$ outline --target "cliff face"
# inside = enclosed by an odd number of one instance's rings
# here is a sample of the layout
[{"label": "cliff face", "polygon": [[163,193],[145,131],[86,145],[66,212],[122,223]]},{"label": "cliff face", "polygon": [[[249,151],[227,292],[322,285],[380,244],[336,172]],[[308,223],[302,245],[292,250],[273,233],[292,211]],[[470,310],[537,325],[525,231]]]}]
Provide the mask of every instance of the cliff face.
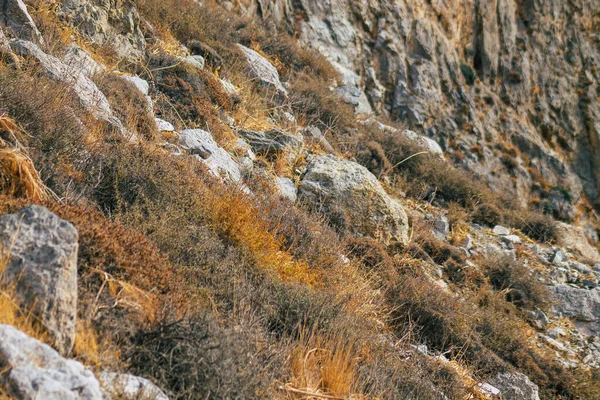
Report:
[{"label": "cliff face", "polygon": [[554,189],[565,189],[576,205],[590,205],[597,211],[599,204],[600,109],[598,84],[600,61],[600,1],[515,0],[359,1],[281,1],[246,1],[241,11],[258,16],[271,26],[285,29],[327,57],[343,76],[341,84],[359,87],[364,91],[370,111],[403,121],[412,129],[421,131],[437,141],[457,165],[479,173],[497,190],[510,190],[525,204],[540,200],[549,204],[561,219],[572,221],[578,212],[562,202]]}]

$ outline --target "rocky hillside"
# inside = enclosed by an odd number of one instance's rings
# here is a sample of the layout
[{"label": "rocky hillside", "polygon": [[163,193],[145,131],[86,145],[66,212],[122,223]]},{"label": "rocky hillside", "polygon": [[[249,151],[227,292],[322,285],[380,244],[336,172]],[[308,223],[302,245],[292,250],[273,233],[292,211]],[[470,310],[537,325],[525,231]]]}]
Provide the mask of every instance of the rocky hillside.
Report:
[{"label": "rocky hillside", "polygon": [[600,249],[598,245],[600,98],[600,4],[599,0],[354,1],[39,0],[0,0],[0,399],[555,399],[600,399]]}]

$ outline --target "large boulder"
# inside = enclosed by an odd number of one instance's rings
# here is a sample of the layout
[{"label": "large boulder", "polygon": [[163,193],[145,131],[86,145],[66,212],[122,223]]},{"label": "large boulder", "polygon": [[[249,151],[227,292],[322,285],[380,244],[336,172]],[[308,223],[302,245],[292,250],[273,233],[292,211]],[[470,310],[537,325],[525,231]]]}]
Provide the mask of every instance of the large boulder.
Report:
[{"label": "large boulder", "polygon": [[127,0],[61,0],[58,13],[83,35],[99,46],[110,45],[119,57],[135,59],[144,57],[146,42],[141,27],[141,19],[134,2]]},{"label": "large boulder", "polygon": [[503,400],[540,400],[538,386],[533,383],[526,375],[519,373],[503,372],[505,373],[500,373],[490,380],[490,384],[500,390]]},{"label": "large boulder", "polygon": [[240,168],[228,152],[217,144],[210,133],[201,129],[188,129],[181,132],[180,137],[181,143],[188,151],[206,166],[212,174],[232,183],[240,183],[242,179]]},{"label": "large boulder", "polygon": [[63,354],[70,353],[75,339],[75,326],[77,298],[77,266],[78,234],[76,228],[68,222],[61,219],[42,206],[30,206],[16,213],[0,217],[0,240],[2,248],[10,254],[3,278],[16,286],[16,295],[23,309],[27,311],[32,310],[40,320],[54,342],[55,347]]},{"label": "large boulder", "polygon": [[147,379],[127,374],[121,374],[105,371],[99,374],[99,379],[104,391],[115,399],[126,400],[169,400],[163,391]]},{"label": "large boulder", "polygon": [[63,62],[67,65],[74,71],[80,71],[86,76],[90,77],[103,72],[106,68],[94,60],[88,52],[82,48],[72,43],[67,49],[65,54],[63,57]]},{"label": "large boulder", "polygon": [[65,359],[49,346],[31,337],[9,325],[0,325],[0,384],[4,386],[9,395],[20,400],[104,400],[99,383],[92,372],[77,361]]},{"label": "large boulder", "polygon": [[29,41],[23,40],[15,40],[11,42],[11,47],[14,52],[24,57],[30,57],[38,61],[44,72],[52,79],[69,85],[85,109],[97,118],[109,124],[128,139],[132,139],[132,136],[127,131],[117,117],[113,114],[108,100],[92,80],[85,76],[81,70],[76,70],[55,57],[45,53],[35,44]]},{"label": "large boulder", "polygon": [[287,91],[283,86],[280,80],[278,71],[267,59],[255,51],[240,44],[238,45],[246,59],[247,63],[247,72],[252,78],[256,79],[264,86],[271,89],[274,89],[279,96],[283,98],[287,97]]},{"label": "large boulder", "polygon": [[300,184],[299,191],[299,200],[326,214],[335,225],[355,236],[363,236],[375,238],[386,244],[397,244],[406,245],[408,241],[408,222],[406,213],[398,201],[391,199],[384,190],[375,176],[362,166],[354,162],[342,160],[330,155],[324,155],[316,158],[309,164]]},{"label": "large boulder", "polygon": [[25,3],[21,0],[0,0],[0,24],[5,28],[7,32],[15,37],[43,44],[43,39],[34,22],[27,10]]},{"label": "large boulder", "polygon": [[552,288],[557,301],[553,309],[556,315],[573,319],[580,326],[590,333],[600,334],[600,289],[596,288],[592,289],[587,289],[574,287],[564,284],[558,284]]}]

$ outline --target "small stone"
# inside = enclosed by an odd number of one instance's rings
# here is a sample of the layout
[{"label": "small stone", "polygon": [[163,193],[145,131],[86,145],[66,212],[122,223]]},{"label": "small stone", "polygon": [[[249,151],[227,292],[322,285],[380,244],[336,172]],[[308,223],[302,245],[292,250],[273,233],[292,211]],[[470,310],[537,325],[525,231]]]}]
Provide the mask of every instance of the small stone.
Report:
[{"label": "small stone", "polygon": [[155,118],[155,122],[158,130],[160,132],[174,132],[175,130],[174,126],[169,122],[158,118]]},{"label": "small stone", "polygon": [[283,177],[275,177],[275,183],[276,187],[279,193],[282,197],[286,198],[292,202],[295,202],[297,199],[297,187],[291,179]]},{"label": "small stone", "polygon": [[466,235],[465,239],[463,240],[462,247],[468,250],[470,250],[473,246],[473,241],[470,235]]},{"label": "small stone", "polygon": [[514,244],[518,244],[522,242],[521,239],[518,235],[506,235],[501,238],[502,241],[506,243]]},{"label": "small stone", "polygon": [[590,274],[592,273],[592,269],[586,265],[578,262],[573,262],[571,265],[571,267],[584,274]]},{"label": "small stone", "polygon": [[593,270],[597,272],[600,272],[600,264],[596,264],[593,266]]},{"label": "small stone", "polygon": [[551,261],[555,266],[562,266],[562,265],[567,259],[566,255],[562,249],[558,249],[552,258]]},{"label": "small stone", "polygon": [[437,236],[443,240],[444,240],[449,232],[449,222],[447,217],[443,216],[439,216],[435,221],[434,224],[434,228],[436,236]]},{"label": "small stone", "polygon": [[598,287],[598,281],[596,280],[586,279],[582,279],[581,282],[582,286],[588,289],[593,289],[597,287]]},{"label": "small stone", "polygon": [[509,229],[505,227],[500,225],[496,225],[493,229],[493,233],[499,236],[503,236],[511,234]]},{"label": "small stone", "polygon": [[182,59],[183,62],[188,64],[198,69],[204,69],[205,65],[205,58],[200,55],[192,55],[186,57]]}]

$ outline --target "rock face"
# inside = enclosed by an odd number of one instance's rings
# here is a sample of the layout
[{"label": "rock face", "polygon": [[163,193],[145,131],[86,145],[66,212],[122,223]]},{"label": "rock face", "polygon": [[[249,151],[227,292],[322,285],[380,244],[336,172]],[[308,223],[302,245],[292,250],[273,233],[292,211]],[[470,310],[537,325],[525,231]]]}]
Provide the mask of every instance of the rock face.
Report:
[{"label": "rock face", "polygon": [[[600,204],[600,104],[596,99],[600,86],[600,46],[595,25],[587,22],[598,20],[599,0],[558,1],[554,0],[479,0],[475,1],[381,0],[364,1],[348,0],[273,0],[239,0],[243,7],[266,25],[278,27],[295,34],[305,46],[315,49],[329,59],[342,75],[340,85],[358,88],[365,93],[373,109],[408,123],[408,128],[434,139],[452,160],[462,167],[480,173],[498,191],[513,191],[525,204],[529,198],[539,197],[550,202],[549,195],[534,184],[542,178],[549,185],[566,189],[574,200],[582,194],[599,210]],[[499,142],[516,149],[517,167],[508,167],[501,162],[503,150],[495,147]]]},{"label": "rock face", "polygon": [[31,42],[23,40],[16,40],[11,42],[11,47],[14,52],[24,57],[31,57],[37,60],[40,64],[44,72],[52,79],[70,85],[83,107],[89,112],[97,118],[108,123],[128,139],[133,138],[128,133],[119,119],[113,115],[109,102],[93,81],[86,77],[81,70],[75,70],[64,63],[57,58],[43,52],[38,46]]},{"label": "rock face", "polygon": [[279,74],[276,68],[265,58],[255,51],[244,46],[237,44],[246,58],[247,62],[247,69],[248,73],[251,77],[256,79],[264,86],[275,90],[278,95],[284,98],[287,97],[287,90],[285,89],[280,81]]},{"label": "rock face", "polygon": [[102,72],[105,68],[96,62],[87,51],[76,45],[73,44],[68,47],[65,55],[63,58],[63,62],[70,67],[72,71],[81,71],[84,75],[89,77]]},{"label": "rock face", "polygon": [[538,390],[538,386],[531,382],[528,377],[520,373],[514,373],[507,372],[499,374],[490,381],[491,385],[492,385],[500,390],[503,399],[508,400],[540,400]]},{"label": "rock face", "polygon": [[10,34],[14,35],[15,37],[43,44],[43,39],[34,22],[27,10],[25,3],[21,0],[0,0],[0,23],[6,30]]},{"label": "rock face", "polygon": [[397,244],[406,245],[408,241],[408,223],[406,214],[403,208],[399,203],[388,196],[374,175],[362,166],[356,163],[342,160],[330,155],[316,157],[309,165],[300,183],[299,192],[299,200],[308,204],[313,208],[326,214],[336,226],[356,236],[364,236],[376,238],[386,244]]},{"label": "rock face", "polygon": [[557,303],[554,307],[555,314],[573,319],[580,325],[591,333],[600,334],[600,289],[596,288],[592,289],[586,289],[573,287],[565,284],[559,284],[553,287]]},{"label": "rock face", "polygon": [[99,376],[100,382],[104,390],[114,398],[124,400],[169,400],[163,391],[147,379],[127,374],[120,374],[108,372],[102,372]]},{"label": "rock face", "polygon": [[82,34],[98,45],[109,44],[121,58],[139,58],[144,55],[146,43],[140,25],[140,17],[134,3],[127,0],[61,0],[60,5],[61,16],[65,19]]},{"label": "rock face", "polygon": [[233,183],[237,183],[241,182],[241,173],[238,164],[232,158],[229,153],[219,146],[214,140],[209,132],[199,129],[189,129],[181,132],[181,142],[183,146],[189,149],[190,153],[203,163],[216,176]]},{"label": "rock face", "polygon": [[58,217],[42,206],[30,206],[16,213],[0,217],[0,234],[3,250],[11,252],[4,278],[15,283],[17,296],[24,310],[32,310],[40,319],[54,341],[56,347],[63,354],[68,354],[74,345],[77,296],[77,267],[78,233],[74,226]]},{"label": "rock face", "polygon": [[49,346],[8,325],[0,325],[0,370],[7,371],[0,379],[0,383],[7,388],[9,394],[20,400],[33,400],[37,399],[52,400],[104,400],[99,383],[91,371],[86,368],[79,362],[62,358],[56,351]]}]

